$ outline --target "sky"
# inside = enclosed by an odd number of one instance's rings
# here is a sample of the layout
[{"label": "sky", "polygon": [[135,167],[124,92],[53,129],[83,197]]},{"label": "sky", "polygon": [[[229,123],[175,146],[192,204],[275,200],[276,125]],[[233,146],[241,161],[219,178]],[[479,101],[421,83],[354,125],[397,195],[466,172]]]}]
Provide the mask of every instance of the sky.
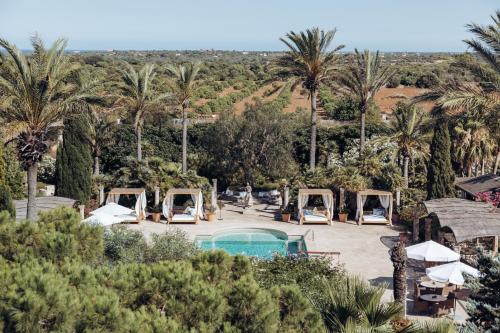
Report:
[{"label": "sky", "polygon": [[325,30],[338,29],[333,45],[344,44],[348,51],[355,48],[386,51],[459,52],[467,50],[462,40],[471,37],[464,26],[471,22],[486,24],[490,22],[490,17],[500,5],[497,0],[319,0],[82,0],[0,0],[0,36],[23,49],[30,48],[30,37],[37,32],[48,44],[59,36],[69,39],[68,49],[79,50],[147,50],[155,49],[164,50],[199,49],[279,51],[285,47],[278,39],[289,31],[298,31],[316,26]]}]

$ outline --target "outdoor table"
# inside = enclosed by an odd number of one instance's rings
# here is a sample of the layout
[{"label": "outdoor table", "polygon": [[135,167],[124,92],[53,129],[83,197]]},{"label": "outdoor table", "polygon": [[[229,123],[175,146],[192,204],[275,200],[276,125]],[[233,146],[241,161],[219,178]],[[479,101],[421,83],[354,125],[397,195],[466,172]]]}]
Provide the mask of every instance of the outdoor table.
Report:
[{"label": "outdoor table", "polygon": [[420,286],[431,289],[441,289],[445,287],[447,285],[444,283],[439,282],[431,280],[429,281],[422,281],[420,284]]},{"label": "outdoor table", "polygon": [[437,303],[445,301],[447,298],[443,296],[435,294],[427,294],[425,295],[421,295],[419,298],[424,301],[433,303]]}]

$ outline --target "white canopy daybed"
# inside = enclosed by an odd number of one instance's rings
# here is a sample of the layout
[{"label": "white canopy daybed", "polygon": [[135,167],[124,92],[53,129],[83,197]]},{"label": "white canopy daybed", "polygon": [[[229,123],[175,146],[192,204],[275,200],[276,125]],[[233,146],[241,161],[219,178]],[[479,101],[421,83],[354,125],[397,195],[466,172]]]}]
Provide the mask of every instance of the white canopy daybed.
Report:
[{"label": "white canopy daybed", "polygon": [[[333,216],[334,208],[334,196],[332,191],[328,189],[299,189],[298,196],[298,212],[299,224],[310,223],[318,224],[319,223],[331,224]],[[307,206],[309,197],[313,195],[317,195],[322,197],[324,208],[325,206],[325,211],[320,211],[308,209]]]},{"label": "white canopy daybed", "polygon": [[[368,189],[357,192],[357,208],[356,217],[358,221],[358,225],[362,225],[363,223],[374,224],[387,224],[392,225],[393,196],[391,192],[384,191],[371,189]],[[371,211],[364,211],[364,206],[368,197],[369,196],[377,196],[382,207],[382,208]]]},{"label": "white canopy daybed", "polygon": [[[94,223],[106,226],[122,223],[138,223],[145,218],[146,214],[145,210],[147,202],[146,201],[146,193],[144,188],[114,188],[109,192],[105,205],[91,212],[90,213],[90,217],[84,220],[84,222]],[[136,202],[133,210],[118,204],[121,195],[135,195]]]},{"label": "white canopy daybed", "polygon": [[[167,192],[165,197],[163,201],[163,214],[167,219],[168,223],[198,223],[203,217],[203,197],[201,189],[171,189],[167,191]],[[194,208],[188,207],[182,214],[174,213],[174,197],[177,195],[190,195],[194,203]]]}]

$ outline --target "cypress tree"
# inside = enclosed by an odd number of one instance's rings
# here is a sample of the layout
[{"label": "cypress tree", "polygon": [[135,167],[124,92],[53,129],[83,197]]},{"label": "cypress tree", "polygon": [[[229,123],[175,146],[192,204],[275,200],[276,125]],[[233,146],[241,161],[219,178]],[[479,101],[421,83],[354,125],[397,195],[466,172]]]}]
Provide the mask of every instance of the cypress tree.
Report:
[{"label": "cypress tree", "polygon": [[90,128],[87,115],[83,114],[78,116],[67,119],[64,122],[63,141],[58,148],[56,160],[56,194],[60,196],[72,198],[84,204],[90,199],[92,188],[92,153],[90,141]]},{"label": "cypress tree", "polygon": [[12,200],[11,192],[9,187],[7,184],[7,173],[6,162],[4,154],[3,145],[4,144],[0,143],[0,211],[5,210],[9,212],[12,217],[15,217],[15,208],[14,204]]},{"label": "cypress tree", "polygon": [[427,173],[427,199],[433,199],[453,196],[454,190],[454,174],[451,162],[451,143],[448,125],[447,121],[440,120],[436,124],[430,150],[432,151]]}]

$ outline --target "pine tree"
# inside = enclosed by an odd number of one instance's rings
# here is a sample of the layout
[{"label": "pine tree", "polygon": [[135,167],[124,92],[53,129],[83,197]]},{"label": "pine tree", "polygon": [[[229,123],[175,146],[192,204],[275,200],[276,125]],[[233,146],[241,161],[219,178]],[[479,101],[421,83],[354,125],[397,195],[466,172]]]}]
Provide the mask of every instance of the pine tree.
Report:
[{"label": "pine tree", "polygon": [[90,141],[90,129],[87,115],[83,114],[64,120],[63,142],[58,147],[56,162],[56,194],[60,196],[72,198],[84,204],[90,199],[92,188],[92,171],[93,163],[91,146]]},{"label": "pine tree", "polygon": [[480,328],[485,332],[500,332],[500,258],[498,255],[494,257],[481,252],[478,259],[478,267],[481,273],[480,277],[472,281],[468,286],[473,290],[467,310],[470,317],[468,321]]},{"label": "pine tree", "polygon": [[431,156],[427,173],[427,199],[433,199],[453,196],[454,190],[453,184],[454,180],[454,174],[451,163],[451,145],[449,129],[447,121],[439,120],[436,125],[431,145]]}]

